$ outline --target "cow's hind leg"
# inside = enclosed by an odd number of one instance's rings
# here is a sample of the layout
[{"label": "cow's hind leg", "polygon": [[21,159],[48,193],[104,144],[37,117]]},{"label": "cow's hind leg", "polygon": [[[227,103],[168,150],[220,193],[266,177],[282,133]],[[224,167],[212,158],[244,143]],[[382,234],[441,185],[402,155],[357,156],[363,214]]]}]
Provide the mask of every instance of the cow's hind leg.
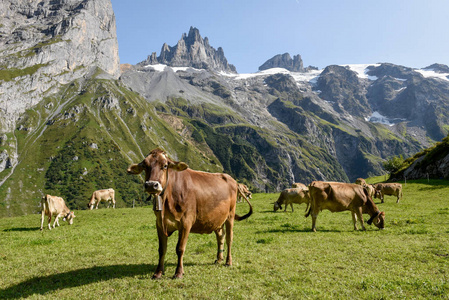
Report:
[{"label": "cow's hind leg", "polygon": [[224,223],[223,225],[220,229],[215,231],[217,242],[217,258],[215,262],[215,264],[221,263],[223,260],[224,246],[225,234],[224,227]]},{"label": "cow's hind leg", "polygon": [[179,230],[178,241],[176,248],[176,252],[178,257],[178,262],[175,274],[173,278],[182,278],[184,273],[183,270],[183,256],[185,252],[187,242],[189,233],[190,233],[190,227],[188,228],[184,228],[184,227]]},{"label": "cow's hind leg", "polygon": [[232,264],[232,259],[231,250],[233,239],[233,231],[234,219],[233,217],[229,217],[225,223],[226,223],[226,238],[227,250],[227,254],[226,265],[231,266]]},{"label": "cow's hind leg", "polygon": [[154,279],[160,279],[164,273],[164,264],[165,256],[167,249],[167,243],[168,237],[164,234],[162,229],[158,226],[157,227],[158,238],[159,244],[158,252],[159,256],[159,260],[157,268],[155,272],[152,277]]}]

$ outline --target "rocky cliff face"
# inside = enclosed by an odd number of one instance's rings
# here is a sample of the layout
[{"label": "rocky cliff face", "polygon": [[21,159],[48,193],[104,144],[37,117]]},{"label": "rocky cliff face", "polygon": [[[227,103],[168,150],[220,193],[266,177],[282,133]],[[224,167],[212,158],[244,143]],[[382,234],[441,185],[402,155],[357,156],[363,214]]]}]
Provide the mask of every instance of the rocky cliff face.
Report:
[{"label": "rocky cliff face", "polygon": [[199,69],[204,69],[214,71],[222,71],[236,73],[236,68],[227,62],[223,49],[220,46],[217,50],[210,45],[207,37],[203,39],[200,34],[198,28],[191,27],[187,36],[185,32],[176,45],[172,47],[166,44],[163,45],[159,57],[157,57],[155,51],[144,61],[138,64],[142,66],[148,65],[163,64],[173,67],[191,67]]},{"label": "rocky cliff face", "polygon": [[81,77],[89,73],[93,68],[98,67],[117,79],[119,75],[119,66],[118,45],[116,37],[115,17],[109,0],[48,0],[38,1],[16,0],[5,0],[0,3],[0,79],[2,83],[0,87],[0,131],[5,132],[14,128],[17,117],[27,109],[36,104],[44,97],[53,94],[60,85]]},{"label": "rocky cliff face", "polygon": [[11,134],[15,129],[19,116],[28,109],[41,102],[43,98],[52,96],[65,84],[94,72],[99,68],[112,78],[119,78],[119,66],[118,45],[116,36],[115,17],[109,0],[48,0],[38,1],[16,0],[4,0],[0,5],[0,133],[9,133],[4,140],[0,157],[0,171],[17,163],[17,144],[15,136]]}]

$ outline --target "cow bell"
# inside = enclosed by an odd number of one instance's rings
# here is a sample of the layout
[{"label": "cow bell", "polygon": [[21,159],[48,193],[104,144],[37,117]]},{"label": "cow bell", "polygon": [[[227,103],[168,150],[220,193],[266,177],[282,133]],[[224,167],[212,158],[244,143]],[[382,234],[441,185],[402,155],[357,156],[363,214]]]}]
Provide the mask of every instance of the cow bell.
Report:
[{"label": "cow bell", "polygon": [[162,201],[162,199],[160,195],[154,195],[153,204],[153,210],[158,211],[162,211],[163,206]]}]

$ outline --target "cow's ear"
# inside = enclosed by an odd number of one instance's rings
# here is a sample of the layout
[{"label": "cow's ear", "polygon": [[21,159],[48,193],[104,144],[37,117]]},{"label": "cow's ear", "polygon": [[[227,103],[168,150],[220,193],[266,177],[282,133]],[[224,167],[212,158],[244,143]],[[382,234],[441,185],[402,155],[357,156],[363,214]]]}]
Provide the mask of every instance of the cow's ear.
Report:
[{"label": "cow's ear", "polygon": [[169,164],[169,168],[171,168],[177,171],[182,171],[188,168],[188,165],[186,163],[182,162],[174,162]]},{"label": "cow's ear", "polygon": [[134,175],[140,174],[143,170],[144,169],[141,163],[139,164],[134,164],[130,166],[129,166],[127,170],[128,174],[136,174]]}]

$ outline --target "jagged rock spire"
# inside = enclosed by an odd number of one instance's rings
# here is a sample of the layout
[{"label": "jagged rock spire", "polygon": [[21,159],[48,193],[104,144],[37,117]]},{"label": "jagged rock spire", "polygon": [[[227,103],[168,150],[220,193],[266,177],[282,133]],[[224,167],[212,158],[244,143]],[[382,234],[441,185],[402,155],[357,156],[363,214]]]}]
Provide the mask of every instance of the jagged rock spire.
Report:
[{"label": "jagged rock spire", "polygon": [[138,64],[140,65],[163,64],[174,67],[191,67],[216,71],[222,71],[236,73],[236,67],[228,63],[223,50],[220,46],[217,50],[210,46],[208,38],[202,38],[198,29],[194,27],[190,27],[189,34],[183,33],[181,38],[175,47],[168,46],[165,42],[162,47],[160,55],[157,57],[156,53],[154,52],[144,61]]}]

